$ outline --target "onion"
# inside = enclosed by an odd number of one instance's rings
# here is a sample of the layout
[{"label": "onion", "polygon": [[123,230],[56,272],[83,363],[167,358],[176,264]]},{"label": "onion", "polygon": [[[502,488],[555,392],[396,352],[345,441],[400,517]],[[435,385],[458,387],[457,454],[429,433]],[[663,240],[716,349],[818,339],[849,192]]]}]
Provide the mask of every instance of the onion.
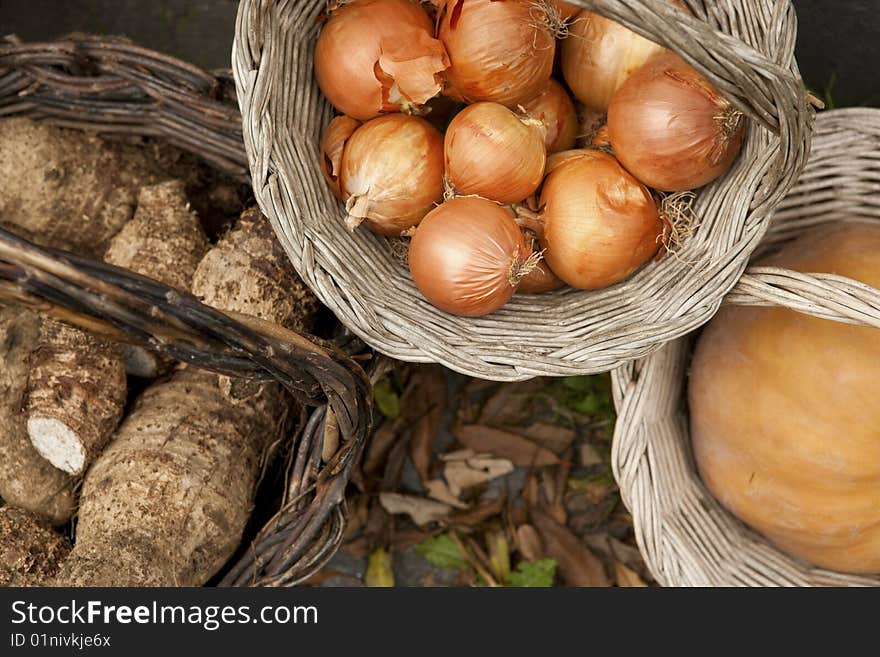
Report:
[{"label": "onion", "polygon": [[573,148],[576,140],[579,127],[578,118],[573,102],[561,84],[552,78],[540,94],[522,106],[530,117],[541,120],[546,129],[545,144],[548,154]]},{"label": "onion", "polygon": [[[564,77],[575,97],[590,108],[604,112],[608,109],[612,96],[625,80],[656,54],[663,51],[663,47],[598,14],[584,10],[572,21],[568,28],[569,35],[562,43],[561,63]],[[679,2],[673,0],[677,6],[682,7]]]},{"label": "onion", "polygon": [[537,294],[549,292],[558,289],[564,285],[563,281],[556,276],[552,271],[546,261],[542,260],[536,264],[534,269],[524,276],[517,288],[517,293],[528,294]]},{"label": "onion", "polygon": [[397,235],[418,223],[443,196],[443,146],[441,134],[423,119],[403,114],[393,114],[371,120],[357,129],[349,139],[344,149],[340,174],[340,184],[348,213],[348,224],[352,229],[364,220],[372,231],[385,235]]},{"label": "onion", "polygon": [[560,0],[551,0],[552,4],[555,8],[560,18],[565,21],[569,20],[582,11],[582,7],[577,6]]},{"label": "onion", "polygon": [[442,43],[433,37],[433,25],[427,14],[417,3],[410,0],[354,0],[334,10],[319,36],[315,52],[315,72],[318,83],[325,96],[339,111],[357,119],[366,120],[385,112],[406,111],[416,108],[441,91],[438,75],[448,66],[449,61]]},{"label": "onion", "polygon": [[729,168],[741,149],[744,130],[743,116],[710,83],[675,54],[667,51],[653,59],[622,86],[612,101],[608,115],[608,134],[616,156],[630,173],[647,185],[662,191],[680,191],[698,188],[715,179]]},{"label": "onion", "polygon": [[545,172],[547,176],[553,171],[566,162],[583,157],[592,157],[590,149],[572,149],[555,153],[548,156]]},{"label": "onion", "polygon": [[325,130],[321,143],[321,151],[322,155],[321,166],[322,172],[333,192],[339,199],[343,198],[339,180],[339,175],[344,147],[350,137],[362,123],[348,116],[338,116],[333,119]]},{"label": "onion", "polygon": [[511,297],[520,281],[534,266],[537,260],[527,245],[520,230],[509,212],[491,201],[473,197],[459,197],[446,202],[429,213],[416,230],[410,245],[409,266],[415,284],[428,301],[441,310],[458,315],[473,317],[488,314],[503,306]]},{"label": "onion", "polygon": [[492,101],[514,108],[537,95],[545,85],[551,74],[554,60],[555,44],[554,34],[546,8],[535,0],[448,0],[443,7],[438,36],[445,46],[451,63],[445,74],[447,87],[443,92],[463,102]]},{"label": "onion", "polygon": [[446,177],[459,194],[478,195],[498,202],[509,203],[517,202],[534,193],[543,178],[546,156],[544,141],[545,130],[541,121],[519,116],[500,104],[484,102],[467,106],[453,119],[447,129],[444,146]]},{"label": "onion", "polygon": [[614,157],[601,151],[590,150],[561,163],[546,178],[541,195],[543,233],[540,237],[545,259],[554,273],[571,286],[583,289],[603,288],[625,279],[658,251],[663,225],[654,201],[649,191],[621,167]]}]

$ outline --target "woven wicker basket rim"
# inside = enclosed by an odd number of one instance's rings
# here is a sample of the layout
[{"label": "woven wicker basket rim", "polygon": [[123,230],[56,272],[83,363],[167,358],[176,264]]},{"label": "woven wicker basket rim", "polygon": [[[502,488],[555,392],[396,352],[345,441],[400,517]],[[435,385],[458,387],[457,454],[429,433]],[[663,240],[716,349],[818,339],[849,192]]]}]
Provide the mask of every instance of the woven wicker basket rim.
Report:
[{"label": "woven wicker basket rim", "polygon": [[793,56],[797,21],[789,0],[686,0],[693,17],[662,0],[575,0],[575,4],[588,7],[674,49],[701,72],[751,118],[742,155],[728,174],[700,191],[695,207],[702,224],[677,255],[646,267],[625,282],[599,292],[565,290],[538,296],[518,295],[500,311],[484,318],[455,318],[432,307],[421,297],[385,240],[360,230],[350,235],[343,225],[341,207],[326,187],[319,170],[317,143],[333,111],[320,93],[312,76],[312,53],[325,0],[241,0],[233,49],[233,68],[255,194],[300,275],[345,325],[376,349],[402,361],[435,362],[476,377],[501,380],[519,380],[541,375],[560,376],[606,371],[645,354],[707,322],[743,272],[749,255],[762,238],[771,212],[798,175],[809,151],[812,116]]}]

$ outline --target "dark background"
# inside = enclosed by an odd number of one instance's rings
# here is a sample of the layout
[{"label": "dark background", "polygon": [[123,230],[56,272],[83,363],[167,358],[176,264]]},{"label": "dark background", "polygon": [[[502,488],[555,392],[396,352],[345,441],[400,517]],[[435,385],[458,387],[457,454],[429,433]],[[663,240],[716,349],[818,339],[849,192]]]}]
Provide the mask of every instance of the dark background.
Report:
[{"label": "dark background", "polygon": [[[124,34],[141,44],[208,68],[228,67],[237,0],[0,0],[0,34],[17,33],[24,41],[50,39],[71,31],[84,31],[103,34]],[[794,0],[800,23],[798,58],[806,84],[823,96],[831,84],[831,94],[836,105],[880,104],[880,0]]]}]

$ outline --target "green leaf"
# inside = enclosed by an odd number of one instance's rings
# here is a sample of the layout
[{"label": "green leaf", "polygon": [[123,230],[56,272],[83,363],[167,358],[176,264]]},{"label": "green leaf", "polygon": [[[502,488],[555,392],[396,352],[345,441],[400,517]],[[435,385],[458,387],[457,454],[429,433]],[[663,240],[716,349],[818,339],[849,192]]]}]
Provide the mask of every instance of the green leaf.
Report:
[{"label": "green leaf", "polygon": [[551,395],[557,400],[559,404],[582,415],[598,418],[605,418],[614,419],[614,410],[611,389],[610,379],[608,375],[566,377],[557,382],[552,383],[549,389]]},{"label": "green leaf", "polygon": [[544,559],[539,561],[531,562],[522,561],[517,564],[516,570],[511,574],[509,581],[509,587],[552,587],[553,585],[557,566],[557,562],[552,559]]},{"label": "green leaf", "polygon": [[392,419],[397,418],[400,414],[400,401],[398,396],[392,387],[390,382],[386,377],[378,382],[374,388],[374,397],[378,408],[383,415]]},{"label": "green leaf", "polygon": [[415,547],[416,551],[428,561],[432,564],[438,567],[451,570],[458,569],[467,569],[469,565],[462,551],[449,534],[442,534],[424,541]]}]

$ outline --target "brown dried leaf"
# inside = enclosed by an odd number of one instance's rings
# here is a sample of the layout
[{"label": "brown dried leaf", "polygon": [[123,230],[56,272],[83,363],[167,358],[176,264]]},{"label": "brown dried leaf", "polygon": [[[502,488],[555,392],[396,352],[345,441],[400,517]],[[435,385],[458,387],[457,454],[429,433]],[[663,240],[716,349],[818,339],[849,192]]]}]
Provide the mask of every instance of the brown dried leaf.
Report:
[{"label": "brown dried leaf", "polygon": [[611,585],[601,561],[589,550],[585,544],[566,527],[556,522],[550,515],[539,509],[532,509],[532,520],[543,541],[547,556],[557,561],[559,573],[569,586],[606,587]]},{"label": "brown dried leaf", "polygon": [[603,459],[594,447],[588,443],[584,443],[580,446],[579,453],[579,459],[582,466],[586,467],[603,463]]},{"label": "brown dried leaf", "polygon": [[559,463],[559,459],[554,453],[515,433],[505,431],[482,425],[463,425],[455,428],[453,432],[462,444],[478,452],[488,453],[511,461],[514,465],[530,467],[538,467],[555,465]]},{"label": "brown dried leaf", "polygon": [[523,524],[516,528],[516,539],[517,549],[526,561],[534,562],[545,558],[545,554],[541,539],[535,528],[529,524]]},{"label": "brown dried leaf", "polygon": [[505,503],[505,497],[499,497],[481,503],[471,509],[454,513],[447,519],[447,524],[452,527],[474,527],[495,516],[499,515],[504,507]]},{"label": "brown dried leaf", "polygon": [[[410,447],[410,455],[414,465],[423,483],[432,478],[430,473],[434,443],[440,422],[447,405],[447,387],[444,370],[438,366],[426,366],[418,369],[419,384],[413,396],[413,403],[416,408],[415,422]],[[407,408],[407,416],[413,416]]]},{"label": "brown dried leaf", "polygon": [[454,495],[453,495],[445,481],[441,479],[434,479],[424,483],[429,497],[438,501],[448,504],[453,507],[460,509],[468,509],[469,505],[463,502]]},{"label": "brown dried leaf", "polygon": [[458,496],[463,490],[486,482],[509,473],[515,468],[509,460],[478,455],[464,460],[454,460],[447,462],[444,468],[444,476],[453,495]]},{"label": "brown dried leaf", "polygon": [[484,405],[479,418],[479,423],[495,426],[518,426],[524,418],[528,418],[531,414],[531,402],[535,393],[545,384],[537,379],[528,381],[503,385],[499,387],[497,391]]},{"label": "brown dried leaf", "polygon": [[620,560],[615,560],[614,565],[616,582],[619,587],[648,587],[648,584],[634,571],[625,565]]},{"label": "brown dried leaf", "polygon": [[451,506],[433,500],[395,493],[384,492],[379,495],[380,504],[387,512],[393,514],[408,514],[416,524],[422,526],[442,519],[449,515]]},{"label": "brown dried leaf", "polygon": [[573,429],[555,424],[542,422],[536,422],[528,426],[515,429],[518,433],[539,445],[559,456],[569,448],[576,437],[576,433]]},{"label": "brown dried leaf", "polygon": [[364,461],[363,470],[365,474],[372,474],[378,471],[384,464],[388,453],[394,444],[400,432],[402,424],[399,420],[385,421],[374,431],[367,447],[366,455]]}]

